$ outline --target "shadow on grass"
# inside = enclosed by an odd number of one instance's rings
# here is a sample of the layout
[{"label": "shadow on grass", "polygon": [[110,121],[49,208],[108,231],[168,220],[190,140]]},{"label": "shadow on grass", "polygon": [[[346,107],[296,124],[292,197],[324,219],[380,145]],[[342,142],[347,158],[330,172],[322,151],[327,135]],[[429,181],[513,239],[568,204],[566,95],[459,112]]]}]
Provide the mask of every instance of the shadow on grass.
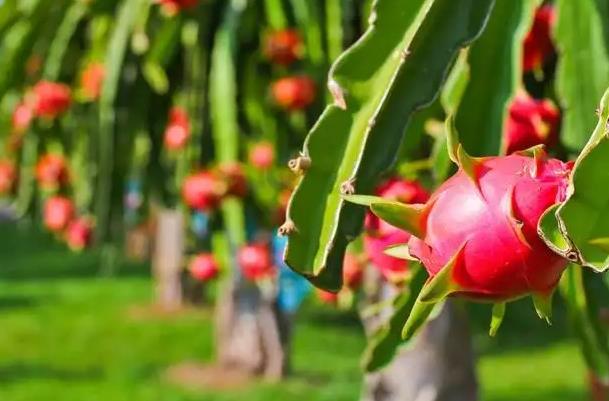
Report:
[{"label": "shadow on grass", "polygon": [[38,300],[34,297],[30,296],[22,296],[15,295],[11,296],[0,296],[0,311],[4,310],[13,309],[27,308],[35,306],[39,304]]},{"label": "shadow on grass", "polygon": [[[0,258],[4,261],[0,267],[0,280],[47,280],[69,278],[95,278],[101,276],[100,251],[87,251],[80,253],[70,252],[64,244],[56,240],[48,233],[35,228],[23,228],[11,223],[1,223],[0,228]],[[111,276],[123,277],[128,276],[145,277],[150,275],[150,270],[146,264],[120,261],[115,273]]]},{"label": "shadow on grass", "polygon": [[17,363],[10,365],[0,366],[0,383],[20,382],[35,379],[47,379],[65,381],[82,381],[99,380],[102,376],[102,371],[95,369],[81,369],[77,370],[59,369],[47,366],[34,364]]},{"label": "shadow on grass", "polygon": [[518,394],[522,390],[515,389],[513,393],[507,394],[496,394],[492,396],[486,396],[481,399],[484,401],[514,401],[518,400],[527,401],[586,401],[589,399],[586,395],[574,390],[570,388],[560,388],[554,387],[545,391],[537,388],[534,394]]},{"label": "shadow on grass", "polygon": [[303,318],[308,326],[314,326],[320,328],[331,326],[331,327],[362,330],[361,322],[358,315],[353,311],[346,311],[334,309],[327,307],[322,308],[309,305],[305,305],[301,313]]}]

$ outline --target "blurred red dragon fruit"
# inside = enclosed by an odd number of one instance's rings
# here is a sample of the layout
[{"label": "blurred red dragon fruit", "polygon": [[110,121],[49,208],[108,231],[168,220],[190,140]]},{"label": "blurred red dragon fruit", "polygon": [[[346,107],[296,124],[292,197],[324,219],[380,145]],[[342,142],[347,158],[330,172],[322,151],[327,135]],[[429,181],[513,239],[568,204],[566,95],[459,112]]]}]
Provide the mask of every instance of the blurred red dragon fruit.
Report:
[{"label": "blurred red dragon fruit", "polygon": [[61,196],[54,196],[47,199],[44,204],[43,215],[44,224],[50,231],[59,232],[64,230],[72,219],[74,212],[74,206],[72,201],[68,198]]},{"label": "blurred red dragon fruit", "polygon": [[209,253],[199,253],[192,258],[188,266],[188,270],[193,278],[198,281],[205,282],[211,281],[217,277],[219,273],[219,269],[218,264],[215,259],[213,255]]},{"label": "blurred red dragon fruit", "polygon": [[533,24],[524,41],[523,58],[523,68],[524,72],[541,71],[545,62],[554,52],[554,48],[551,36],[551,32],[555,19],[555,11],[553,5],[547,4],[538,9],[535,14]]},{"label": "blurred red dragon fruit", "polygon": [[[572,165],[555,159],[547,159],[544,152],[537,152],[535,158],[517,154],[502,157],[470,158],[457,173],[437,189],[425,206],[416,208],[418,215],[413,220],[417,226],[408,244],[411,255],[421,260],[434,282],[447,287],[434,289],[436,294],[448,295],[455,294],[481,300],[500,302],[508,301],[531,293],[536,300],[549,300],[568,262],[552,252],[538,235],[537,226],[541,216],[548,208],[565,199]],[[441,279],[435,280],[440,275]]]},{"label": "blurred red dragon fruit", "polygon": [[190,124],[187,112],[183,108],[175,106],[169,111],[169,120],[164,135],[164,139],[165,147],[169,150],[173,150],[173,151],[182,149],[186,144],[190,136]]},{"label": "blurred red dragon fruit", "polygon": [[4,195],[8,193],[13,189],[16,178],[16,173],[14,164],[8,160],[0,160],[0,195]]},{"label": "blurred red dragon fruit", "polygon": [[218,165],[217,170],[219,176],[224,181],[227,188],[227,195],[230,195],[242,198],[246,196],[248,188],[247,181],[242,165],[237,162],[227,162]]},{"label": "blurred red dragon fruit", "polygon": [[556,143],[558,139],[560,119],[560,110],[549,100],[537,100],[524,93],[517,95],[509,107],[505,130],[506,134],[504,146],[507,154],[530,148],[536,145],[542,144],[550,146]]},{"label": "blurred red dragon fruit", "polygon": [[275,269],[271,253],[267,246],[263,244],[251,244],[242,247],[238,252],[237,259],[244,277],[249,280],[256,281],[272,277],[275,273]]},{"label": "blurred red dragon fruit", "polygon": [[312,79],[306,76],[293,76],[280,79],[273,83],[271,90],[273,98],[276,104],[282,108],[290,111],[301,110],[306,108],[314,102],[316,94],[316,84]]},{"label": "blurred red dragon fruit", "polygon": [[193,8],[199,4],[199,0],[157,0],[161,7],[164,13],[169,16],[173,16],[185,9],[189,9]]},{"label": "blurred red dragon fruit", "polygon": [[191,175],[185,179],[182,190],[184,202],[192,209],[205,210],[209,210],[215,208],[219,203],[226,192],[226,184],[214,173],[210,171],[202,171]]},{"label": "blurred red dragon fruit", "polygon": [[70,88],[67,85],[59,83],[47,81],[41,81],[33,87],[31,95],[30,94],[34,112],[37,117],[52,119],[57,117],[66,112],[70,106],[72,101]]},{"label": "blurred red dragon fruit", "polygon": [[68,225],[65,232],[65,240],[71,250],[76,251],[81,251],[89,246],[92,239],[93,225],[91,219],[86,217],[81,216],[71,221]]},{"label": "blurred red dragon fruit", "polygon": [[[384,278],[390,282],[398,283],[404,280],[408,274],[408,261],[387,255],[384,251],[391,246],[408,242],[410,234],[378,218],[373,213],[368,213],[366,217],[364,242],[365,250],[373,265],[380,270]],[[376,194],[386,199],[408,204],[424,203],[428,200],[429,194],[418,182],[397,178],[391,178],[379,186],[376,190]]]},{"label": "blurred red dragon fruit", "polygon": [[273,144],[269,142],[263,141],[252,146],[249,153],[249,160],[252,165],[256,168],[260,170],[267,170],[271,168],[275,160],[275,150]]},{"label": "blurred red dragon fruit", "polygon": [[264,42],[264,50],[263,50],[265,57],[273,63],[286,66],[291,64],[295,61],[299,59],[302,51],[302,40],[300,35],[297,30],[291,29],[286,29],[266,34]]},{"label": "blurred red dragon fruit", "polygon": [[81,88],[83,93],[87,100],[95,101],[99,98],[105,76],[105,68],[102,63],[94,62],[87,65],[82,74],[81,79]]},{"label": "blurred red dragon fruit", "polygon": [[61,155],[50,153],[40,158],[36,166],[36,178],[40,187],[44,189],[51,190],[55,189],[68,181],[68,171],[65,160]]},{"label": "blurred red dragon fruit", "polygon": [[25,132],[29,128],[34,117],[33,109],[27,103],[23,102],[17,105],[14,110],[12,116],[12,125],[14,132],[19,133],[19,134]]}]

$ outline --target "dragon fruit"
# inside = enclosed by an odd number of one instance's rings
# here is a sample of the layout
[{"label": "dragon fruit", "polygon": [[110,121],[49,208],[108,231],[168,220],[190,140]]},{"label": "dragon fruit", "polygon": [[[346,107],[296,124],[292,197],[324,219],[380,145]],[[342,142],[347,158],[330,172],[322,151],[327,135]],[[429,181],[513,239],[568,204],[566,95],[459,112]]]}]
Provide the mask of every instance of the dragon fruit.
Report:
[{"label": "dragon fruit", "polygon": [[182,190],[184,202],[192,209],[205,210],[209,210],[215,208],[219,203],[227,190],[226,185],[217,175],[212,172],[206,171],[202,171],[191,175],[185,179]]},{"label": "dragon fruit", "polygon": [[70,199],[62,196],[54,196],[48,199],[47,199],[44,205],[43,216],[45,226],[51,231],[55,232],[59,232],[64,230],[72,219],[74,212],[74,204]]},{"label": "dragon fruit", "polygon": [[71,250],[76,251],[81,251],[90,245],[92,238],[93,224],[90,218],[84,217],[78,217],[70,222],[67,226],[65,233],[65,240]]},{"label": "dragon fruit", "polygon": [[421,261],[432,278],[441,275],[446,278],[447,288],[441,288],[445,295],[458,294],[477,299],[501,302],[532,294],[542,299],[550,298],[568,262],[552,252],[537,234],[537,225],[542,214],[550,207],[566,198],[568,179],[572,166],[555,159],[545,159],[538,154],[535,158],[514,154],[509,156],[471,159],[464,165],[472,164],[468,171],[462,167],[458,173],[438,188],[426,205],[419,209],[419,232],[408,241],[410,254]]},{"label": "dragon fruit", "polygon": [[538,224],[541,217],[550,207],[566,199],[572,164],[548,158],[541,146],[524,152],[498,157],[472,158],[457,142],[453,124],[449,126],[449,157],[459,165],[459,171],[436,190],[425,204],[405,204],[377,197],[345,194],[345,199],[361,205],[368,205],[374,214],[394,225],[407,230],[412,234],[407,244],[391,250],[392,255],[419,260],[424,266],[430,277],[420,293],[415,306],[404,328],[403,337],[409,339],[425,320],[421,317],[432,312],[430,306],[448,296],[457,296],[495,303],[490,332],[493,336],[502,321],[506,302],[531,294],[539,316],[548,320],[551,314],[551,297],[568,262],[550,250],[538,235]]},{"label": "dragon fruit", "polygon": [[81,89],[83,94],[87,100],[94,101],[98,99],[100,95],[104,79],[106,74],[104,65],[101,63],[95,62],[89,64],[84,70],[81,77]]},{"label": "dragon fruit", "polygon": [[0,160],[0,195],[4,195],[10,192],[14,185],[16,178],[16,173],[14,164],[8,160]]},{"label": "dragon fruit", "polygon": [[34,113],[30,105],[24,102],[17,104],[12,114],[12,125],[14,132],[21,134],[25,132],[29,128],[34,117]]},{"label": "dragon fruit", "polygon": [[524,41],[523,58],[523,68],[524,72],[537,71],[541,71],[545,62],[554,52],[554,48],[551,37],[552,26],[555,20],[555,11],[552,5],[548,4],[539,8],[535,14],[533,24]]},{"label": "dragon fruit", "polygon": [[526,149],[536,145],[542,144],[551,146],[558,140],[560,117],[560,110],[549,100],[537,100],[524,93],[517,95],[509,107],[505,130],[506,135],[504,144],[507,154]]},{"label": "dragon fruit", "polygon": [[248,189],[247,181],[243,167],[239,162],[225,162],[217,165],[217,174],[224,182],[227,188],[227,193],[225,194],[241,198],[246,196]]},{"label": "dragon fruit", "polygon": [[[370,259],[373,265],[379,269],[386,280],[393,283],[398,283],[402,281],[407,277],[408,271],[408,261],[387,255],[384,250],[393,245],[406,243],[410,237],[409,233],[393,226],[377,217],[373,213],[368,213],[366,217],[366,234],[364,237],[364,244],[366,252]],[[396,178],[391,178],[379,186],[375,191],[377,195],[387,199],[409,204],[414,203],[423,203],[429,198],[429,194],[418,182]]]},{"label": "dragon fruit", "polygon": [[262,170],[267,170],[271,168],[275,160],[275,151],[274,146],[269,142],[263,141],[256,144],[250,149],[249,156],[249,160],[252,165],[257,169]]},{"label": "dragon fruit", "polygon": [[198,281],[205,282],[211,281],[217,277],[219,273],[219,269],[218,264],[215,259],[213,255],[209,253],[200,253],[192,258],[188,266],[188,269],[192,277]]},{"label": "dragon fruit", "polygon": [[275,270],[271,253],[267,246],[263,244],[251,244],[243,247],[238,251],[237,260],[244,277],[251,281],[257,281],[271,277],[275,274]]},{"label": "dragon fruit", "polygon": [[62,155],[50,153],[40,158],[36,166],[36,178],[41,188],[48,190],[52,190],[63,184],[67,183],[68,179],[68,171],[65,159]]},{"label": "dragon fruit", "polygon": [[275,103],[284,109],[291,111],[300,110],[304,109],[311,105],[315,99],[316,93],[316,86],[314,81],[310,78],[306,76],[293,76],[283,78],[273,83],[271,90]]},{"label": "dragon fruit", "polygon": [[361,285],[363,278],[363,267],[360,259],[357,254],[351,252],[347,252],[344,259],[343,266],[343,282],[346,288],[355,289]]},{"label": "dragon fruit", "polygon": [[164,13],[169,16],[174,16],[180,12],[185,9],[191,9],[197,6],[200,0],[158,0],[163,12]]},{"label": "dragon fruit", "polygon": [[295,61],[299,59],[302,51],[302,40],[300,34],[295,29],[287,29],[269,33],[265,38],[264,47],[264,56],[273,63],[286,66],[291,64]]},{"label": "dragon fruit", "polygon": [[190,136],[190,124],[187,112],[182,107],[173,107],[169,113],[169,120],[164,135],[164,144],[167,149],[174,151],[182,149],[186,144]]},{"label": "dragon fruit", "polygon": [[67,111],[71,104],[72,99],[70,87],[64,84],[48,81],[39,81],[33,88],[30,96],[34,112],[36,116],[49,119],[54,119]]}]

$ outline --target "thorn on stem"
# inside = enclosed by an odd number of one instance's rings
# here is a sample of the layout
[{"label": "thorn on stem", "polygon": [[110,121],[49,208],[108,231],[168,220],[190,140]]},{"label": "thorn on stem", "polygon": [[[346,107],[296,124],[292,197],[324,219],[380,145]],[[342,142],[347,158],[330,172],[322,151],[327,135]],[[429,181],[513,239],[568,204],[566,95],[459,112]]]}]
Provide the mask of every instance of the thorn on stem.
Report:
[{"label": "thorn on stem", "polygon": [[355,193],[355,189],[354,185],[355,181],[355,178],[351,178],[341,184],[340,189],[341,194],[346,195],[352,195]]},{"label": "thorn on stem", "polygon": [[288,236],[293,232],[297,230],[293,221],[289,219],[287,219],[279,228],[277,233],[281,236]]},{"label": "thorn on stem", "polygon": [[311,163],[311,159],[304,155],[302,154],[296,158],[293,159],[288,162],[288,166],[294,173],[299,174],[303,173],[310,167]]}]

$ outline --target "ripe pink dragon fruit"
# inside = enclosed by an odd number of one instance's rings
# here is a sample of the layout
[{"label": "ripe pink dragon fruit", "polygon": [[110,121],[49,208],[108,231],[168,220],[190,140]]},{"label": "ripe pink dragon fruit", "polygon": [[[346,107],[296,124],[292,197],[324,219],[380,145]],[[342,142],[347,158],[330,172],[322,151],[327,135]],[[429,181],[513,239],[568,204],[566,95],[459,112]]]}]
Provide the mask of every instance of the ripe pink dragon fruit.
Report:
[{"label": "ripe pink dragon fruit", "polygon": [[0,196],[9,193],[13,189],[16,179],[16,171],[13,162],[6,160],[0,160]]},{"label": "ripe pink dragon fruit", "polygon": [[211,281],[217,277],[219,273],[219,269],[218,264],[215,259],[213,255],[209,253],[200,253],[192,258],[188,266],[188,270],[193,278],[198,281],[205,282]]},{"label": "ripe pink dragon fruit", "polygon": [[90,245],[92,238],[93,225],[91,219],[84,217],[78,217],[70,222],[67,227],[65,233],[65,240],[71,250],[76,251],[81,251]]},{"label": "ripe pink dragon fruit", "polygon": [[48,199],[47,199],[44,205],[43,216],[45,226],[51,231],[56,232],[63,231],[67,226],[71,220],[74,213],[74,206],[72,201],[68,198],[61,196],[54,196]]},{"label": "ripe pink dragon fruit", "polygon": [[264,54],[268,60],[276,64],[286,66],[291,64],[300,57],[302,50],[302,39],[297,30],[291,29],[286,29],[270,33],[265,37],[264,48]]},{"label": "ripe pink dragon fruit", "polygon": [[504,144],[507,155],[516,151],[527,149],[540,144],[551,146],[556,143],[558,139],[560,119],[560,110],[549,100],[537,100],[524,93],[517,95],[509,107],[505,130],[506,135]]},{"label": "ripe pink dragon fruit", "polygon": [[289,77],[282,78],[273,83],[271,90],[273,98],[276,104],[286,110],[290,111],[301,110],[306,108],[312,104],[316,96],[316,85],[314,81],[307,76],[291,76]]},{"label": "ripe pink dragon fruit", "polygon": [[226,184],[216,176],[213,172],[205,171],[201,171],[186,178],[183,185],[182,192],[184,201],[191,209],[208,210],[215,208],[221,200],[222,196],[226,193]]},{"label": "ripe pink dragon fruit", "polygon": [[29,128],[34,117],[34,113],[30,105],[24,102],[22,102],[16,106],[13,112],[12,117],[12,125],[14,132],[20,134],[24,132]]},{"label": "ripe pink dragon fruit", "polygon": [[227,188],[226,195],[230,195],[242,198],[246,196],[248,189],[247,181],[244,170],[241,164],[237,162],[226,162],[218,165],[217,170],[218,175],[224,182]]},{"label": "ripe pink dragon fruit", "polygon": [[104,64],[97,62],[93,62],[86,66],[81,77],[81,87],[83,94],[87,100],[94,101],[99,98],[106,73]]},{"label": "ripe pink dragon fruit", "polygon": [[244,277],[249,280],[254,281],[265,279],[273,276],[275,272],[271,253],[267,246],[263,244],[251,244],[241,248],[238,252],[237,259]]},{"label": "ripe pink dragon fruit", "polygon": [[262,170],[267,170],[271,168],[275,160],[275,151],[274,147],[272,143],[263,141],[256,144],[250,149],[249,156],[249,160],[252,165],[257,169]]},{"label": "ripe pink dragon fruit", "polygon": [[49,119],[56,118],[67,111],[71,104],[72,99],[70,87],[64,84],[47,81],[39,81],[33,88],[30,96],[34,112],[36,116]]},{"label": "ripe pink dragon fruit", "polygon": [[163,12],[169,16],[174,16],[180,12],[185,9],[192,9],[198,5],[199,0],[158,0]]},{"label": "ripe pink dragon fruit", "polygon": [[65,159],[62,155],[49,153],[50,154],[43,155],[39,160],[36,166],[36,178],[41,188],[48,190],[52,190],[68,182],[69,178],[68,170]]},{"label": "ripe pink dragon fruit", "polygon": [[182,107],[173,107],[169,113],[169,120],[164,135],[164,144],[167,149],[174,151],[182,149],[186,144],[190,136],[190,121],[187,113]]},{"label": "ripe pink dragon fruit", "polygon": [[[538,153],[535,158],[516,154],[502,157],[472,158],[461,156],[461,167],[459,172],[439,187],[424,207],[418,206],[414,215],[417,234],[409,239],[408,246],[411,255],[421,260],[431,277],[430,286],[441,285],[433,290],[437,296],[460,295],[476,299],[500,302],[508,301],[532,293],[536,299],[549,299],[559,280],[568,262],[552,252],[538,236],[537,227],[540,217],[551,206],[565,199],[572,165],[555,159],[548,159]],[[464,164],[463,157],[469,158]]]},{"label": "ripe pink dragon fruit", "polygon": [[[366,217],[364,243],[365,249],[373,265],[380,270],[384,278],[390,282],[397,283],[402,281],[407,277],[408,271],[408,261],[387,255],[384,250],[391,246],[408,242],[410,235],[409,233],[393,226],[377,217],[373,213],[368,213]],[[397,178],[391,178],[377,188],[376,194],[386,199],[408,204],[425,202],[429,198],[429,194],[418,182],[414,181]]]},{"label": "ripe pink dragon fruit", "polygon": [[524,72],[537,71],[541,71],[545,62],[554,52],[554,47],[552,42],[551,33],[552,27],[555,20],[555,11],[552,5],[548,4],[539,8],[535,13],[533,24],[524,41],[523,58],[523,68]]}]

